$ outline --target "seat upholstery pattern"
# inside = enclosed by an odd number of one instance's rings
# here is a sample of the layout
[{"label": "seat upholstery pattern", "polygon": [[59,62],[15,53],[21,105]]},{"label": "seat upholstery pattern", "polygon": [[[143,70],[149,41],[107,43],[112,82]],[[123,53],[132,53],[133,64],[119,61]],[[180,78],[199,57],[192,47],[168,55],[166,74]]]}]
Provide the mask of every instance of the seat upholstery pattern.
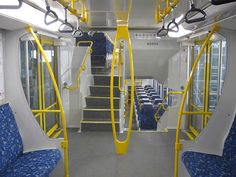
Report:
[{"label": "seat upholstery pattern", "polygon": [[46,150],[34,151],[26,153],[23,153],[23,143],[15,120],[14,115],[9,104],[5,104],[0,106],[0,177],[47,177],[53,170],[61,157],[60,151],[56,149],[50,149]]},{"label": "seat upholstery pattern", "polygon": [[229,165],[226,161],[223,160],[221,156],[212,155],[208,154],[201,153],[189,151],[190,152],[185,152],[182,157],[182,159],[191,177],[233,177],[231,174],[230,170]]},{"label": "seat upholstery pattern", "polygon": [[224,147],[223,154],[222,156],[218,156],[214,155],[195,152],[190,151],[188,152],[183,153],[182,158],[183,161],[191,177],[236,177],[236,120],[234,117],[234,121],[225,142]]},{"label": "seat upholstery pattern", "polygon": [[13,163],[18,157],[22,155],[23,151],[23,145],[22,140],[15,121],[14,115],[8,103],[0,106],[0,174],[7,168],[8,164]]},{"label": "seat upholstery pattern", "polygon": [[45,150],[35,151],[29,152],[24,154],[12,164],[10,165],[4,173],[3,177],[47,177],[53,170],[57,164],[61,157],[60,151],[56,149],[52,149],[50,150]]}]

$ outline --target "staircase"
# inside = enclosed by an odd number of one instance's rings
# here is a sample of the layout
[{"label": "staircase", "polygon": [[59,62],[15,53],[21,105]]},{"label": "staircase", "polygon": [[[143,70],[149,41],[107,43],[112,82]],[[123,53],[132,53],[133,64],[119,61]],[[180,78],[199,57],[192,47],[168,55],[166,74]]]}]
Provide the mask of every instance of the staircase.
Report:
[{"label": "staircase", "polygon": [[[94,81],[94,85],[89,86],[90,91],[90,95],[84,99],[86,99],[86,106],[83,110],[83,119],[81,122],[81,131],[112,131],[110,105],[110,76],[105,73],[103,74],[99,73],[101,74],[95,74],[93,75]],[[118,78],[116,75],[114,78],[114,106],[116,126],[116,130],[119,131],[120,100],[120,92],[118,86]]]}]

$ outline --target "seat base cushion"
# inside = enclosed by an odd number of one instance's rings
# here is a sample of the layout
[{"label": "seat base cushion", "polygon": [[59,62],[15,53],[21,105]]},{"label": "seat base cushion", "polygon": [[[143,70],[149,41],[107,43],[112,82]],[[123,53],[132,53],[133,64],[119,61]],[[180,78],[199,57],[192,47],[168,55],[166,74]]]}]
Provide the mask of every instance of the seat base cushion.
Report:
[{"label": "seat base cushion", "polygon": [[184,152],[182,156],[182,161],[183,159],[184,164],[188,171],[191,177],[233,177],[232,174],[231,169],[228,163],[226,161],[225,162],[221,156],[214,155],[201,153],[189,151],[188,152]]},{"label": "seat base cushion", "polygon": [[21,156],[13,163],[9,166],[8,167],[6,171],[4,172],[3,177],[48,177],[49,175],[53,170],[56,166],[61,157],[60,151],[56,149],[49,149],[51,150],[46,150],[34,151],[26,153],[25,153]]}]

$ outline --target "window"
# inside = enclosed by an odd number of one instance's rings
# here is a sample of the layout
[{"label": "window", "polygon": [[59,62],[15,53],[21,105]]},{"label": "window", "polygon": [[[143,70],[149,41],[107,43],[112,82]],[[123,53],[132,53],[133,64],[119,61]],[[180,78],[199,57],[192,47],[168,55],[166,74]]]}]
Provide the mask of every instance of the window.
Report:
[{"label": "window", "polygon": [[[37,120],[42,129],[46,132],[52,132],[51,129],[55,130],[55,127],[59,128],[60,123],[58,117],[58,113],[52,112],[41,112],[36,110],[52,110],[57,109],[57,102],[55,93],[52,81],[45,61],[42,57],[41,53],[38,52],[37,46],[34,41],[29,40],[25,39],[20,41],[20,72],[22,84],[26,98],[28,102],[30,107],[33,111]],[[56,79],[57,77],[57,61],[56,48],[51,41],[44,42],[46,43],[41,42]]]}]

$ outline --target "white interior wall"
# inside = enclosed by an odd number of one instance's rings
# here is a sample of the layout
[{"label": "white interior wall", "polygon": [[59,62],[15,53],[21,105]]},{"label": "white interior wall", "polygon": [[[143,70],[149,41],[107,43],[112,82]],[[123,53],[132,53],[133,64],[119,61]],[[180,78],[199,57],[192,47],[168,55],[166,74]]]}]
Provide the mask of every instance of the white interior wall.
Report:
[{"label": "white interior wall", "polygon": [[[173,89],[173,91],[180,91],[181,86],[185,86],[187,81],[188,63],[188,47],[182,46],[181,47],[179,52],[178,52],[168,60],[168,68],[169,68],[168,72],[167,87]],[[178,116],[179,106],[181,102],[181,95],[174,95],[175,99],[175,105],[171,106],[168,107],[168,111],[163,115],[160,121],[159,128],[162,129],[164,128],[175,129],[177,124],[177,120]],[[182,128],[184,128],[185,123],[183,120],[183,124]]]},{"label": "white interior wall", "polygon": [[[72,90],[62,89],[62,96],[63,104],[67,121],[67,127],[74,127],[79,128],[83,116],[82,114],[83,110],[82,110],[85,106],[85,97],[89,94],[88,85],[91,85],[92,80],[91,77],[91,63],[90,56],[89,56],[86,63],[86,68],[83,72],[80,78],[80,88],[77,90]],[[83,60],[84,56],[88,49],[87,47],[72,47],[65,46],[67,47],[61,47],[60,52],[60,56],[61,64],[60,69],[61,67],[61,83],[67,83],[67,86],[72,87],[77,87],[77,78],[78,70]],[[63,89],[63,84],[62,87]]]},{"label": "white interior wall", "polygon": [[[134,33],[131,33],[131,39],[133,51],[134,67],[135,75],[138,76],[150,76],[157,80],[159,82],[163,84],[167,78],[168,76],[168,59],[172,57],[175,53],[179,51],[179,43],[176,42],[176,40],[161,40],[157,39],[149,40],[143,40],[137,39],[134,37]],[[126,69],[126,77],[129,77],[130,73],[129,72],[129,61],[128,52],[126,52],[126,58],[127,62]],[[154,44],[155,45],[150,45],[150,44]]]},{"label": "white interior wall", "polygon": [[5,41],[4,43],[5,38],[4,35],[4,31],[0,30],[0,103],[1,105],[4,101],[5,95],[5,91],[4,86],[5,88],[4,81],[4,69],[3,65],[4,53],[3,54],[4,50],[5,49],[3,49],[5,45],[4,46]]}]

